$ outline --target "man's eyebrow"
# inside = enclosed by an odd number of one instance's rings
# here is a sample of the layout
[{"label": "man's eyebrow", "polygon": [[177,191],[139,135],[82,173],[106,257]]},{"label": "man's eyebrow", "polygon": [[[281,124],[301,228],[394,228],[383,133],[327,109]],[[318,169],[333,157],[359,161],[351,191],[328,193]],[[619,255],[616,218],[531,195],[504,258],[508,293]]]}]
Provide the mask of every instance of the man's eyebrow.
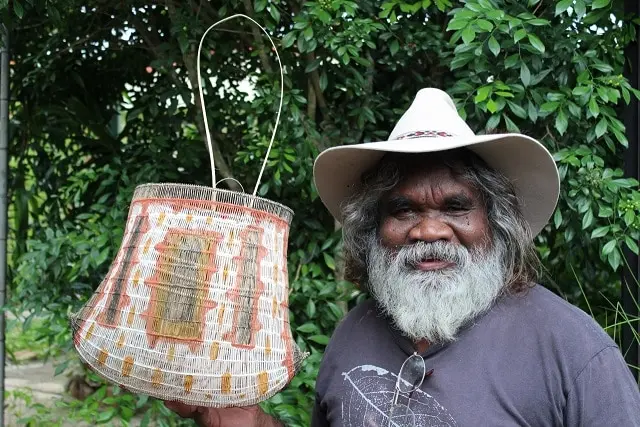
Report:
[{"label": "man's eyebrow", "polygon": [[462,192],[457,193],[445,196],[444,201],[445,204],[456,204],[466,206],[471,206],[475,205],[474,199],[468,195]]},{"label": "man's eyebrow", "polygon": [[387,206],[391,206],[406,205],[412,204],[412,202],[410,198],[404,195],[395,193],[390,195],[386,198],[385,203]]}]

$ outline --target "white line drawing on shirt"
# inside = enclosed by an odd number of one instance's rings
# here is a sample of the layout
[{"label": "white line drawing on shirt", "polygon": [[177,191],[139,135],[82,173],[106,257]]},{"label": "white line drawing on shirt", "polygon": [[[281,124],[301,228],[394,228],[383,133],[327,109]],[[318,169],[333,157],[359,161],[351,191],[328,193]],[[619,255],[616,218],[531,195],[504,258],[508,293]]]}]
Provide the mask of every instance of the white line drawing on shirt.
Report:
[{"label": "white line drawing on shirt", "polygon": [[351,386],[347,394],[347,400],[342,403],[342,419],[345,426],[354,427],[411,427],[415,426],[426,427],[454,427],[458,424],[449,413],[434,397],[419,389],[410,396],[402,396],[399,403],[409,408],[408,413],[389,419],[390,408],[394,393],[397,375],[386,370],[372,365],[360,365],[341,375]]}]

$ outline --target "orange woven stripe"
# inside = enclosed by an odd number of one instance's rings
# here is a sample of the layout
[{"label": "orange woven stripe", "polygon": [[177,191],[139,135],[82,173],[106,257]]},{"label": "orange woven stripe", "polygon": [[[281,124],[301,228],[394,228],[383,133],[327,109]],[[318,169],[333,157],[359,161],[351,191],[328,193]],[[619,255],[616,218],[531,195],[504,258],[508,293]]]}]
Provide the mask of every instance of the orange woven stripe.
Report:
[{"label": "orange woven stripe", "polygon": [[153,372],[151,380],[152,382],[152,386],[155,388],[159,387],[162,383],[163,379],[163,375],[162,371],[158,368],[155,368]]},{"label": "orange woven stripe", "polygon": [[129,355],[128,357],[127,355],[123,361],[122,368],[122,373],[123,377],[127,377],[130,376],[132,370],[134,365],[134,360],[133,356]]},{"label": "orange woven stripe", "polygon": [[229,394],[231,391],[231,380],[232,378],[231,373],[227,372],[222,376],[221,391],[224,394]]},{"label": "orange woven stripe", "polygon": [[268,389],[268,372],[264,371],[258,374],[257,382],[258,390],[259,395],[264,395],[267,393]]}]

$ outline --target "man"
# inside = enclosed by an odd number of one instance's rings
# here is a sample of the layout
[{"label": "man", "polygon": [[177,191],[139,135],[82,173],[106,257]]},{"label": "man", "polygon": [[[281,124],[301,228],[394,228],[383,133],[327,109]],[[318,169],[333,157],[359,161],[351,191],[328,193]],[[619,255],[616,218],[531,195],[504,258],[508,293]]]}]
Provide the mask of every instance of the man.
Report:
[{"label": "man", "polygon": [[[539,263],[532,239],[544,227],[555,208],[559,192],[558,171],[549,153],[539,142],[522,135],[475,135],[458,115],[450,97],[437,89],[422,89],[385,142],[336,147],[323,152],[315,162],[315,180],[321,198],[333,215],[342,222],[348,277],[366,288],[374,298],[353,309],[336,329],[324,355],[317,382],[317,395],[312,426],[640,426],[640,392],[614,341],[589,316],[535,283]],[[166,403],[180,415],[197,417],[203,426],[274,426],[282,424],[262,413],[258,407],[217,410]]]}]

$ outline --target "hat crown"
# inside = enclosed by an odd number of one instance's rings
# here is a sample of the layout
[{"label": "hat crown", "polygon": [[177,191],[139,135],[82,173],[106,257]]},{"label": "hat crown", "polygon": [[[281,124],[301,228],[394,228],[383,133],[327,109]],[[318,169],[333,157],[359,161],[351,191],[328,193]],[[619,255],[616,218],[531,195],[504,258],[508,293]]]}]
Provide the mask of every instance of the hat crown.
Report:
[{"label": "hat crown", "polygon": [[394,140],[421,137],[441,137],[464,136],[472,136],[476,135],[459,115],[452,99],[446,92],[435,88],[424,88],[417,93],[411,105],[402,116],[389,136],[389,140]]}]

